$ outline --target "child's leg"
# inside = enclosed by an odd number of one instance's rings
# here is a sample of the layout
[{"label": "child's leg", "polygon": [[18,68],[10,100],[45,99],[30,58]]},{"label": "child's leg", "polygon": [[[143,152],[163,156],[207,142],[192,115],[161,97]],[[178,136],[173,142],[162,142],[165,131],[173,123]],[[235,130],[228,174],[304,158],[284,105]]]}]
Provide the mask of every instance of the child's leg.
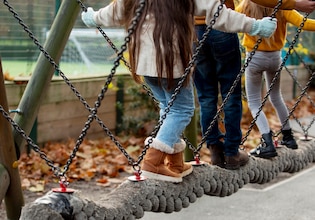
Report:
[{"label": "child's leg", "polygon": [[[293,149],[297,149],[298,147],[293,135],[292,132],[289,120],[288,121],[289,114],[288,110],[283,99],[281,92],[280,84],[281,80],[281,78],[280,80],[281,74],[279,74],[278,78],[274,83],[272,90],[270,92],[270,101],[275,109],[277,113],[279,119],[282,125],[282,129],[281,130],[283,137],[281,143],[281,144],[286,146],[289,148]],[[271,59],[272,60],[274,65],[272,70],[272,66],[271,65],[271,69],[266,72],[266,78],[268,89],[274,77],[276,72],[279,68],[281,61],[280,53],[278,52],[274,52],[269,55],[269,59]]]},{"label": "child's leg", "polygon": [[[277,80],[276,80],[274,85],[271,91],[270,90],[270,95],[269,99],[271,103],[275,109],[277,113],[277,115],[282,125],[284,130],[286,130],[290,129],[290,125],[288,120],[284,125],[284,123],[287,119],[289,115],[288,110],[283,99],[280,88],[280,74]],[[272,78],[273,80],[274,74],[275,73],[267,72],[266,72],[267,84],[270,85]]]},{"label": "child's leg", "polygon": [[[248,100],[248,104],[251,111],[253,118],[258,114],[261,103],[261,97],[262,75],[263,71],[269,66],[270,62],[267,55],[263,52],[257,51],[255,55],[249,64],[245,72],[246,80],[245,78],[246,86],[246,92]],[[270,158],[278,155],[277,154],[272,138],[272,133],[269,126],[266,116],[263,111],[260,111],[258,118],[257,116],[256,124],[260,131],[262,135],[261,143],[254,149],[250,151],[251,155],[264,158]]]},{"label": "child's leg", "polygon": [[[183,132],[186,127],[190,122],[193,115],[195,106],[194,103],[194,98],[193,85],[191,79],[189,85],[181,88],[167,114],[161,125],[159,130],[155,138],[167,145],[173,148],[174,144],[179,143]],[[154,96],[160,102],[160,106],[165,108],[160,110],[160,118],[162,117],[169,102],[177,86],[178,80],[174,80],[174,87],[170,90],[167,89],[167,84],[166,79],[162,79],[162,84],[160,87],[156,78],[149,77],[145,77],[145,81],[151,89]]]},{"label": "child's leg", "polygon": [[[258,114],[261,103],[262,74],[264,70],[265,66],[264,62],[264,58],[260,53],[256,52],[255,56],[252,59],[245,71],[245,86],[248,103],[249,108],[253,117],[254,117]],[[269,133],[270,131],[269,125],[266,117],[263,111],[260,111],[259,115],[256,121],[256,124],[261,134]]]},{"label": "child's leg", "polygon": [[[183,163],[183,158],[179,159],[180,155],[182,156],[181,152],[174,151],[175,145],[181,141],[180,137],[185,128],[189,123],[194,112],[194,99],[192,83],[191,81],[188,87],[183,87],[180,91],[162,122],[159,130],[156,136],[153,140],[144,159],[143,168],[143,174],[150,178],[174,182],[181,182],[182,172],[178,173],[171,171],[164,163],[164,159],[171,154],[176,153],[176,162]],[[173,90],[168,90],[167,87],[166,80],[162,80],[161,85],[158,83],[157,78],[145,77],[145,81],[151,89],[154,96],[160,103],[160,120],[176,87],[177,83],[176,81]],[[189,174],[192,170],[192,167],[183,166],[183,172],[186,171],[185,175]]]}]

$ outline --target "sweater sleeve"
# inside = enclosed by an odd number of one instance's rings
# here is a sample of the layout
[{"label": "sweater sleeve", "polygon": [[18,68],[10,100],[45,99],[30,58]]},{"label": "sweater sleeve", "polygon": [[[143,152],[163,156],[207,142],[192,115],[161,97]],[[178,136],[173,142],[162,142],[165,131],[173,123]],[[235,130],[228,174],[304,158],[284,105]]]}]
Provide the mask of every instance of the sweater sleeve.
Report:
[{"label": "sweater sleeve", "polygon": [[[251,1],[256,3],[257,4],[267,7],[273,8],[274,7],[278,4],[278,0],[251,0]],[[294,9],[295,7],[295,2],[297,1],[293,0],[282,0],[282,5],[281,3],[280,9],[289,10]]]},{"label": "sweater sleeve", "polygon": [[[291,11],[282,11],[284,12],[284,16],[288,23],[290,23],[295,26],[298,27],[299,27],[303,20],[304,16],[301,15],[298,11],[294,10],[289,10]],[[304,24],[303,28],[301,29],[308,31],[315,31],[315,20],[313,19],[308,18]]]},{"label": "sweater sleeve", "polygon": [[[219,15],[216,19],[213,28],[221,31],[233,33],[241,32],[248,33],[251,31],[253,23],[256,22],[254,18],[247,17],[246,15],[239,13],[233,10],[228,9],[224,4],[221,11],[220,9]],[[207,25],[209,25],[220,5],[220,0],[194,0],[196,5],[195,12],[195,16],[206,16],[205,20]]]},{"label": "sweater sleeve", "polygon": [[106,27],[115,26],[120,26],[123,15],[123,11],[124,7],[123,0],[115,0],[117,1],[112,1],[110,4],[105,7],[98,10],[94,15],[94,20],[97,25],[102,25]]},{"label": "sweater sleeve", "polygon": [[[205,16],[195,16],[195,25],[204,25],[205,23]],[[235,8],[234,0],[226,0],[224,4],[225,4],[227,8],[230,8],[234,10]]]}]

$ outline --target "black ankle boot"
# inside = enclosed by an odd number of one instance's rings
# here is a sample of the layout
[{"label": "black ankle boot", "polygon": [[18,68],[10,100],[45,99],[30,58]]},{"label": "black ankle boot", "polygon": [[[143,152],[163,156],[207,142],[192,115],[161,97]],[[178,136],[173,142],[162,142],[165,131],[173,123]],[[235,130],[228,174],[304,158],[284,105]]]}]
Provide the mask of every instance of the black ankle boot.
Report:
[{"label": "black ankle boot", "polygon": [[276,151],[275,147],[273,143],[272,136],[272,132],[270,131],[269,133],[263,134],[262,133],[262,137],[260,145],[256,148],[250,151],[250,154],[257,157],[266,158],[270,158],[274,157],[278,155]]},{"label": "black ankle boot", "polygon": [[293,136],[292,131],[291,129],[287,130],[282,130],[281,132],[283,135],[282,142],[281,140],[281,145],[284,145],[289,148],[293,149],[297,149],[298,147],[298,146]]}]

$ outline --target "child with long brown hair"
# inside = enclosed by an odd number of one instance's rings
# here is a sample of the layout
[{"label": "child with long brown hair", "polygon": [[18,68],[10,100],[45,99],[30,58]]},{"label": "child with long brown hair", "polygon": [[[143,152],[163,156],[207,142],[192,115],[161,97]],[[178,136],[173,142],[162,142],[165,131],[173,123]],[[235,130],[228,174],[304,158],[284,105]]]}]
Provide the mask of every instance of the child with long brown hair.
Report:
[{"label": "child with long brown hair", "polygon": [[[142,14],[128,46],[132,75],[137,82],[145,81],[160,104],[160,116],[164,115],[167,106],[185,69],[188,65],[193,53],[192,48],[194,37],[194,15],[205,16],[208,25],[221,3],[217,0],[147,0]],[[148,137],[144,143],[151,145],[144,158],[142,166],[143,175],[150,178],[173,182],[182,182],[182,177],[192,173],[192,166],[183,162],[183,151],[186,145],[181,136],[185,128],[189,123],[194,113],[194,99],[193,84],[190,74],[187,78],[185,84],[181,89],[166,116],[155,137]],[[91,7],[87,11],[82,13],[82,19],[85,24],[90,27],[101,26],[130,26],[140,2],[133,0],[116,0],[95,12]],[[228,9],[224,5],[213,27],[223,31],[234,32],[245,32],[254,35],[270,36],[276,28],[276,22],[270,19],[257,20]]]},{"label": "child with long brown hair", "polygon": [[[286,27],[288,22],[298,27],[299,27],[303,20],[303,16],[295,10],[279,10],[276,15],[277,21],[277,28],[274,34],[269,38],[263,39],[245,71],[245,86],[249,108],[254,118],[259,111],[261,103],[261,92],[262,78],[264,74],[267,89],[269,88],[277,70],[278,70],[282,61],[281,58],[281,50],[285,43],[287,31]],[[280,74],[279,76],[270,92],[269,99],[276,111],[282,126],[281,130],[283,137],[281,144],[292,149],[297,149],[298,146],[293,136],[290,124],[287,118],[289,117],[288,110],[282,97],[280,86]],[[261,142],[259,146],[251,151],[250,150],[251,155],[264,158],[269,158],[277,156],[277,153],[272,138],[272,132],[269,126],[267,118],[262,110],[257,118],[256,124],[262,136]],[[244,0],[237,6],[236,10],[248,16],[260,19],[272,15],[273,9],[264,7],[254,3],[249,0]],[[258,37],[256,37],[245,34],[242,44],[246,48],[247,56],[248,57],[253,49]],[[304,30],[315,31],[315,20],[307,19],[303,27]]]}]

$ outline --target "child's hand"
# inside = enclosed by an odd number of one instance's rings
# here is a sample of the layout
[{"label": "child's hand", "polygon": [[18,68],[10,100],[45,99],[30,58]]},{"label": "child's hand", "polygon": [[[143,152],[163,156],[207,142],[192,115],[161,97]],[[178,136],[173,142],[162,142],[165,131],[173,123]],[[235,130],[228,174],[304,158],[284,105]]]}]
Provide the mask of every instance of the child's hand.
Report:
[{"label": "child's hand", "polygon": [[260,20],[256,20],[253,25],[252,28],[252,30],[248,33],[251,35],[258,35],[265,38],[268,38],[273,34],[277,27],[277,22],[276,18],[266,17],[265,17]]},{"label": "child's hand", "polygon": [[82,12],[81,14],[81,18],[84,23],[87,27],[97,27],[97,24],[95,22],[93,17],[95,12],[93,9],[94,8],[88,7],[86,12]]}]

